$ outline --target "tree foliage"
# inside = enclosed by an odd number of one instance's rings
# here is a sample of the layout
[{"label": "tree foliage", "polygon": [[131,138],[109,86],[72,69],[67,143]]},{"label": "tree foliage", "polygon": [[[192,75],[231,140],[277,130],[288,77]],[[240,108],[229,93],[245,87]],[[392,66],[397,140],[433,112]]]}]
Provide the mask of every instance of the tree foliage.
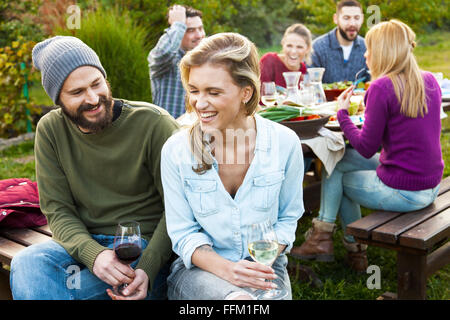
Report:
[{"label": "tree foliage", "polygon": [[43,35],[41,27],[38,21],[38,17],[37,13],[40,4],[40,0],[14,1],[4,0],[0,0],[0,47],[4,47],[11,44],[12,41],[16,41],[19,36],[27,40],[36,41],[40,39]]},{"label": "tree foliage", "polygon": [[[381,21],[386,21],[392,19],[398,19],[406,23],[416,32],[425,32],[429,30],[441,28],[450,29],[450,14],[448,9],[450,4],[450,0],[387,0],[360,0],[365,16],[365,22],[360,33],[364,35],[368,29],[367,22],[369,18],[373,13],[366,10],[370,6],[377,6],[379,9]],[[335,26],[332,17],[336,10],[336,6],[337,0],[317,0],[313,1],[305,0],[294,0],[297,4],[297,8],[301,13],[301,15],[305,22],[316,35],[324,33],[331,29]]]},{"label": "tree foliage", "polygon": [[206,1],[202,0],[181,0],[177,1],[171,0],[143,0],[139,1],[129,0],[121,0],[117,1],[105,0],[101,3],[105,6],[110,6],[117,5],[121,8],[128,10],[135,21],[147,30],[146,40],[150,48],[154,47],[168,25],[166,16],[168,12],[169,7],[175,4],[185,4],[202,11],[203,15],[203,22],[207,34],[212,34],[227,31],[239,31],[234,20],[241,5],[246,5],[259,0],[210,0]]},{"label": "tree foliage", "polygon": [[31,122],[31,116],[41,111],[25,98],[22,91],[25,83],[31,76],[31,51],[35,44],[33,41],[27,41],[20,36],[16,41],[12,41],[11,46],[0,47],[0,137],[9,137],[14,136],[20,133],[25,133],[27,129],[27,120]]}]

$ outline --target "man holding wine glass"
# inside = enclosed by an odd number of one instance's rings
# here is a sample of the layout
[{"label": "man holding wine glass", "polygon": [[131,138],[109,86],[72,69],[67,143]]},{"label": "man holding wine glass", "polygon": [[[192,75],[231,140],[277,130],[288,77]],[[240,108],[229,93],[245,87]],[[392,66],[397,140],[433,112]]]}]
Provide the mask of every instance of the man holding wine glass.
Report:
[{"label": "man holding wine glass", "polygon": [[[74,37],[57,36],[38,43],[33,50],[33,62],[36,68],[41,71],[43,87],[59,108],[48,113],[38,123],[35,141],[36,173],[39,191],[41,210],[46,216],[54,238],[50,241],[28,247],[15,256],[11,264],[11,288],[14,299],[45,300],[88,299],[127,299],[164,298],[168,263],[172,254],[170,239],[167,235],[163,202],[163,193],[160,176],[160,152],[164,143],[178,127],[174,119],[163,109],[151,104],[114,99],[104,70],[96,53],[80,40]],[[113,250],[116,227],[123,220],[135,220],[140,224],[142,254],[133,256],[137,261],[130,267],[131,258],[120,260]],[[122,295],[114,294],[110,289],[124,283],[128,284]],[[78,277],[80,285],[74,288],[67,285],[69,276]],[[68,274],[68,268],[75,266],[78,271],[75,275]]]}]

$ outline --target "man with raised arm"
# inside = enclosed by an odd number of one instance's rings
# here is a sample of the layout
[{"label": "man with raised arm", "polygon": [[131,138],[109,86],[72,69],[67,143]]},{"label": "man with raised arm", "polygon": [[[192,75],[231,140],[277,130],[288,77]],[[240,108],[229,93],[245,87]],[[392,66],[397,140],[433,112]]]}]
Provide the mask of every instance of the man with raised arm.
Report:
[{"label": "man with raised arm", "polygon": [[153,103],[165,109],[176,119],[185,112],[185,92],[181,82],[180,73],[178,66],[179,62],[186,52],[196,47],[205,36],[202,20],[202,12],[187,6],[175,5],[169,9],[168,18],[169,28],[167,28],[155,47],[150,52],[148,56]]}]

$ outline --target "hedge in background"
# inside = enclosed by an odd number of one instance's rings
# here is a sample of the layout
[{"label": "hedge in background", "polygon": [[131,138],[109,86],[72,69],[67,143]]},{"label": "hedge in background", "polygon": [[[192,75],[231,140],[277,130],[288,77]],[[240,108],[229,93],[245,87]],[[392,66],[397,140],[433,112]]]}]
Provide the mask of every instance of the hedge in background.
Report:
[{"label": "hedge in background", "polygon": [[72,35],[77,37],[87,44],[97,53],[104,68],[107,74],[107,78],[111,85],[113,96],[116,98],[122,98],[130,100],[146,101],[151,102],[151,97],[150,84],[147,57],[149,49],[145,42],[146,30],[138,25],[130,17],[128,11],[109,8],[86,13],[82,15],[80,28],[71,30],[67,29],[58,29],[55,33],[59,35]]},{"label": "hedge in background", "polygon": [[[409,25],[416,33],[425,32],[438,29],[449,29],[450,25],[450,12],[448,9],[450,4],[450,0],[429,0],[425,1],[413,0],[398,0],[394,1],[378,0],[359,0],[363,7],[365,22],[362,27],[361,32],[364,36],[368,29],[366,21],[374,12],[367,12],[367,8],[374,5],[379,8],[381,16],[381,21],[386,21],[394,18],[401,20]],[[297,9],[300,13],[299,17],[311,30],[314,34],[319,35],[325,33],[335,27],[332,17],[336,10],[336,6],[337,0],[317,0],[313,1],[307,0],[294,0],[297,5]]]},{"label": "hedge in background", "polygon": [[11,42],[11,44],[0,48],[0,138],[10,138],[27,131],[27,120],[31,125],[32,116],[40,112],[39,108],[34,107],[32,103],[27,101],[23,94],[23,89],[26,79],[30,80],[31,75],[31,51],[35,44],[34,42],[25,40],[24,38],[19,36],[17,40]]}]

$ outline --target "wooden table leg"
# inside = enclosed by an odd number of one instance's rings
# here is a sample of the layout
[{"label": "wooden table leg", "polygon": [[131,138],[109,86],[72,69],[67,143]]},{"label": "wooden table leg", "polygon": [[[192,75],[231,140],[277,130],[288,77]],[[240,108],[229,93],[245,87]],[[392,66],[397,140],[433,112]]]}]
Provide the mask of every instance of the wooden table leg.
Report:
[{"label": "wooden table leg", "polygon": [[427,275],[426,271],[427,261],[427,256],[425,252],[422,254],[413,254],[400,251],[397,254],[398,291],[398,299],[419,300],[426,300],[426,285]]},{"label": "wooden table leg", "polygon": [[314,161],[314,173],[316,180],[317,181],[321,181],[322,173],[323,164],[319,158],[315,158]]}]

